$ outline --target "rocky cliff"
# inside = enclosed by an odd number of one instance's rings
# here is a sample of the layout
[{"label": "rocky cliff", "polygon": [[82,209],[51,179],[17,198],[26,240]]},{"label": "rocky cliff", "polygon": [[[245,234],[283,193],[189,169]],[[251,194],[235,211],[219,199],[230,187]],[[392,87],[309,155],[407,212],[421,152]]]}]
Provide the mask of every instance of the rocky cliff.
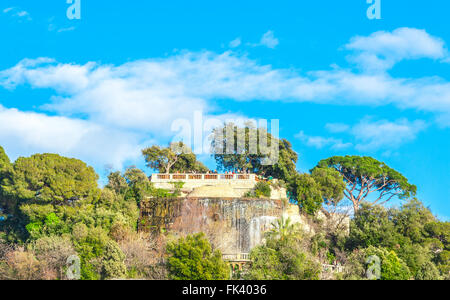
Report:
[{"label": "rocky cliff", "polygon": [[169,231],[178,235],[192,234],[198,232],[204,232],[208,235],[214,246],[220,249],[224,253],[246,253],[263,241],[264,232],[270,229],[272,223],[278,218],[282,216],[286,204],[282,200],[235,198],[191,198],[184,198],[162,199],[150,198],[144,199],[141,205],[141,215],[139,224],[140,230],[158,233],[164,231]]}]

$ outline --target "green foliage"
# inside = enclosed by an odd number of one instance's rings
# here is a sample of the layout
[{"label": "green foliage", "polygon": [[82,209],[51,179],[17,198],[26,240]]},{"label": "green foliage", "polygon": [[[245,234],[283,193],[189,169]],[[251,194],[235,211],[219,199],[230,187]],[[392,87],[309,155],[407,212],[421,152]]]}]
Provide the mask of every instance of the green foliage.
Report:
[{"label": "green foliage", "polygon": [[[98,176],[91,167],[80,161],[53,154],[39,154],[11,163],[3,148],[0,147],[0,251],[0,278],[37,279],[65,279],[66,259],[72,254],[80,257],[82,279],[145,278],[167,278],[166,268],[171,279],[215,280],[229,278],[229,269],[218,250],[214,251],[204,234],[196,234],[170,243],[165,247],[167,256],[166,265],[159,263],[165,252],[136,232],[141,198],[148,197],[166,198],[177,196],[182,186],[182,182],[173,182],[174,190],[155,189],[143,171],[135,167],[128,168],[124,173],[114,172],[108,176],[108,184],[101,190],[97,184]],[[385,201],[396,195],[403,199],[414,195],[416,189],[400,173],[371,158],[354,156],[336,157],[322,161],[308,174],[299,174],[295,171],[296,153],[292,151],[290,143],[282,139],[279,144],[280,158],[278,165],[265,166],[263,153],[252,155],[242,149],[235,148],[235,153],[230,156],[215,156],[223,169],[244,168],[260,174],[286,179],[292,199],[297,200],[302,212],[313,215],[325,204],[335,206],[342,200],[344,191],[355,204],[355,213],[350,225],[349,237],[328,227],[316,219],[310,224],[316,232],[312,237],[303,233],[287,219],[280,218],[267,234],[265,244],[255,247],[251,253],[252,265],[241,275],[246,279],[318,279],[322,274],[320,264],[344,263],[346,267],[344,274],[334,276],[346,279],[365,279],[368,265],[367,258],[375,255],[381,259],[381,279],[388,280],[412,279],[423,280],[450,279],[450,222],[439,222],[420,201],[413,199],[398,208],[388,208],[363,201],[369,193],[376,192]],[[197,161],[194,154],[172,147],[168,150],[152,148],[147,163],[162,171],[174,172],[207,171],[206,167]],[[270,197],[271,186],[278,187],[275,183],[259,182],[251,192],[251,197]],[[259,131],[250,127],[246,129],[245,145],[249,144],[248,138]],[[277,142],[269,134],[269,144]],[[182,143],[171,146],[186,147]]]},{"label": "green foliage", "polygon": [[435,275],[434,268],[429,267],[431,262],[444,276],[447,263],[449,262],[440,261],[439,257],[448,245],[448,238],[450,231],[448,225],[442,222],[437,222],[429,210],[423,206],[423,204],[416,200],[412,200],[403,205],[400,209],[387,209],[380,206],[375,206],[367,204],[363,204],[351,222],[351,226],[350,235],[347,241],[347,247],[349,250],[360,249],[371,247],[383,247],[393,251],[406,263],[414,278],[421,279]]},{"label": "green foliage", "polygon": [[[242,129],[233,124],[229,123],[213,130],[212,143],[212,148],[214,151],[214,157],[218,166],[222,170],[233,171],[238,169],[247,170],[253,173],[284,180],[287,181],[292,175],[296,173],[296,164],[298,157],[297,153],[293,151],[291,143],[284,139],[280,140],[275,138],[263,128],[255,128],[250,124],[245,125]],[[278,150],[278,158],[274,164],[266,164],[266,160],[273,158],[275,150]],[[227,139],[227,133],[234,139]]]},{"label": "green foliage", "polygon": [[291,195],[292,198],[296,199],[301,211],[305,213],[310,215],[314,215],[322,206],[323,201],[321,189],[320,185],[316,182],[312,176],[308,174],[298,174],[292,178],[289,183]]},{"label": "green foliage", "polygon": [[84,162],[76,159],[67,158],[54,154],[37,154],[27,158],[19,158],[14,164],[14,174],[12,186],[3,187],[9,195],[18,199],[20,203],[28,203],[32,202],[49,203],[57,205],[66,204],[70,204],[79,201],[91,202],[97,200],[100,194],[100,191],[97,185],[98,176],[92,167],[88,167]]},{"label": "green foliage", "polygon": [[259,181],[255,186],[254,190],[256,197],[263,197],[270,198],[271,196],[271,189],[270,184],[264,181]]},{"label": "green foliage", "polygon": [[395,230],[395,224],[391,221],[392,211],[390,211],[381,206],[374,206],[367,204],[362,204],[360,210],[358,210],[350,224],[350,235],[347,242],[347,247],[351,250],[359,248],[366,248],[370,246],[376,246],[393,248],[397,245],[398,241],[402,239],[401,235]]},{"label": "green foliage", "polygon": [[441,276],[439,271],[437,267],[431,261],[427,261],[421,265],[419,270],[418,270],[415,278],[418,280],[440,280]]},{"label": "green foliage", "polygon": [[394,251],[389,251],[383,248],[379,248],[369,247],[365,252],[367,256],[376,255],[381,259],[381,280],[407,280],[411,278],[411,274],[407,266],[397,255]]},{"label": "green foliage", "polygon": [[167,266],[169,273],[169,278],[176,280],[224,280],[229,279],[229,269],[225,262],[223,262],[221,252],[218,250],[213,251],[209,242],[203,233],[192,235],[180,239],[167,245],[167,253],[169,257],[167,261]]},{"label": "green foliage", "polygon": [[60,219],[54,212],[50,212],[42,221],[38,220],[33,220],[35,221],[26,225],[26,228],[30,235],[31,239],[35,240],[44,236],[59,235],[69,232],[68,228]]},{"label": "green foliage", "polygon": [[265,234],[271,239],[278,239],[282,241],[295,237],[297,235],[299,235],[300,231],[297,225],[292,223],[290,218],[285,218],[283,215],[281,218],[277,219],[277,221],[271,225],[274,226]]},{"label": "green foliage", "polygon": [[271,187],[269,183],[264,181],[261,181],[257,183],[253,189],[245,194],[245,197],[249,197],[266,198],[270,198],[271,196]]},{"label": "green foliage", "polygon": [[141,200],[146,197],[168,198],[177,196],[181,187],[176,187],[181,183],[175,183],[175,190],[171,192],[165,189],[159,189],[155,188],[143,171],[134,167],[129,167],[125,172],[124,177],[128,184],[128,189],[125,191],[124,196],[125,200],[129,202],[134,202],[139,205]]},{"label": "green foliage", "polygon": [[105,276],[105,273],[102,274],[103,269],[102,264],[102,259],[107,245],[110,240],[108,236],[106,231],[99,227],[95,227],[97,228],[88,229],[74,241],[75,248],[77,253],[80,258],[81,262],[81,279],[88,280],[97,280],[102,279],[102,275]]},{"label": "green foliage", "polygon": [[176,172],[181,173],[205,173],[209,171],[209,168],[205,166],[202,162],[198,161],[196,155],[192,153],[190,149],[188,149],[186,153],[181,154],[178,159],[171,168],[171,172],[174,173]]},{"label": "green foliage", "polygon": [[3,148],[0,145],[0,209],[7,209],[7,195],[5,191],[4,190],[4,186],[8,186],[11,184],[10,181],[12,177],[13,173],[13,168],[9,158],[6,154]]},{"label": "green foliage", "polygon": [[292,236],[281,235],[282,238],[274,236],[269,237],[265,245],[257,246],[252,250],[250,255],[252,263],[244,278],[248,280],[315,280],[319,279],[321,268],[319,264],[309,257],[309,255],[304,251],[300,240]]},{"label": "green foliage", "polygon": [[112,190],[117,194],[122,194],[128,189],[128,185],[127,180],[123,177],[119,171],[115,171],[117,172],[113,172],[108,175],[108,183],[105,188],[108,188]]},{"label": "green foliage", "polygon": [[207,172],[209,169],[197,160],[196,156],[188,146],[181,142],[176,143],[172,143],[168,146],[170,147],[162,148],[158,146],[153,146],[142,150],[142,154],[143,154],[148,167],[157,170],[161,173],[180,172],[180,173],[201,172]]},{"label": "green foliage", "polygon": [[329,167],[334,169],[342,175],[347,186],[344,195],[353,202],[355,212],[359,209],[359,205],[367,198],[369,194],[376,192],[379,195],[373,203],[384,203],[396,196],[401,199],[405,199],[415,195],[417,190],[416,186],[409,183],[407,179],[402,174],[383,163],[371,157],[351,156],[335,156],[319,162],[316,168],[325,168]]},{"label": "green foliage", "polygon": [[109,240],[105,246],[104,253],[102,259],[102,274],[105,279],[116,279],[125,278],[127,273],[127,269],[124,262],[125,258],[124,254],[115,241]]}]

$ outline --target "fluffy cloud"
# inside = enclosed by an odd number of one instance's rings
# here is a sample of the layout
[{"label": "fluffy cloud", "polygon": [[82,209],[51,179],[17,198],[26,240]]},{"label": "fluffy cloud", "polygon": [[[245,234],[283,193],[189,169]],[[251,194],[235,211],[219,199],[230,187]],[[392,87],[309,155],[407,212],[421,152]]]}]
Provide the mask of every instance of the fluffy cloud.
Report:
[{"label": "fluffy cloud", "polygon": [[440,39],[429,35],[426,31],[413,28],[398,28],[392,32],[380,31],[374,33],[369,36],[365,37],[358,36],[353,38],[345,48],[356,52],[350,59],[359,64],[366,69],[371,70],[383,70],[390,69],[396,63],[405,59],[417,59],[421,58],[444,59],[447,57],[447,51],[444,46],[444,42]]},{"label": "fluffy cloud", "polygon": [[350,127],[349,125],[340,123],[329,123],[325,125],[325,128],[329,131],[333,133],[339,133],[348,131]]},{"label": "fluffy cloud", "polygon": [[341,140],[343,139],[338,139],[330,137],[312,136],[307,135],[302,131],[295,136],[295,137],[302,141],[303,142],[308,146],[310,147],[314,147],[318,149],[321,149],[325,147],[328,147],[335,150],[340,150],[348,148],[352,146],[352,144],[350,143],[345,143]]},{"label": "fluffy cloud", "polygon": [[240,38],[237,38],[235,39],[229,43],[229,47],[231,48],[235,48],[241,45],[242,42]]},{"label": "fluffy cloud", "polygon": [[270,30],[266,32],[262,37],[259,44],[262,46],[264,46],[273,49],[279,44],[279,41],[275,36],[273,31]]},{"label": "fluffy cloud", "polygon": [[403,119],[392,121],[385,120],[373,121],[370,117],[366,117],[357,124],[350,126],[346,124],[334,123],[326,124],[325,128],[334,133],[344,133],[348,135],[347,138],[352,140],[352,142],[344,142],[342,138],[315,136],[309,136],[302,131],[295,136],[308,146],[320,149],[327,147],[336,150],[344,149],[352,147],[361,152],[384,150],[390,151],[398,148],[403,145],[416,139],[417,135],[428,127],[425,122],[421,120],[417,120],[413,122]]},{"label": "fluffy cloud", "polygon": [[8,14],[14,17],[25,20],[30,21],[31,19],[30,15],[27,11],[19,9],[18,7],[9,7],[4,9],[1,11],[5,14]]},{"label": "fluffy cloud", "polygon": [[376,121],[374,122],[369,119],[365,119],[351,129],[351,133],[359,143],[354,147],[360,151],[370,151],[382,149],[389,149],[387,150],[395,149],[404,144],[412,141],[417,138],[417,134],[426,129],[426,125],[424,121],[418,120],[411,122],[405,119],[398,120],[393,122],[385,120]]},{"label": "fluffy cloud", "polygon": [[[377,73],[356,73],[349,69],[335,68],[330,70],[314,71],[305,74],[289,69],[275,69],[268,65],[261,65],[245,56],[227,52],[221,54],[205,51],[197,53],[186,52],[163,59],[152,59],[136,61],[117,66],[111,65],[101,65],[92,62],[84,65],[55,63],[51,59],[25,60],[8,70],[0,71],[0,84],[8,88],[13,88],[19,84],[28,83],[34,87],[55,89],[59,93],[47,107],[58,112],[68,114],[72,112],[87,114],[93,118],[125,126],[138,127],[148,130],[161,129],[158,125],[174,118],[185,117],[194,110],[213,111],[213,99],[229,99],[239,101],[265,100],[270,101],[302,101],[348,105],[382,105],[393,104],[402,109],[414,109],[437,113],[440,121],[445,126],[450,125],[450,83],[438,77],[412,79],[404,78],[394,78],[385,72]],[[364,52],[404,59],[422,56],[432,58],[443,57],[445,52],[441,41],[417,29],[401,28],[391,33],[379,32],[365,38],[361,37],[355,38],[347,47],[356,51]],[[430,45],[426,46],[418,43],[417,50],[408,43],[414,33]]]},{"label": "fluffy cloud", "polygon": [[[314,71],[304,74],[292,69],[276,69],[269,65],[261,65],[245,56],[227,52],[220,54],[204,51],[196,53],[185,52],[161,59],[150,59],[133,61],[120,65],[112,65],[89,62],[85,64],[59,63],[49,58],[27,59],[8,69],[0,71],[0,85],[8,89],[23,85],[54,90],[54,96],[41,109],[60,116],[30,115],[45,119],[45,125],[56,118],[65,124],[73,121],[75,129],[87,133],[82,137],[112,136],[103,140],[108,146],[120,137],[133,151],[148,138],[171,137],[171,123],[177,119],[191,119],[194,111],[203,111],[207,116],[224,117],[217,114],[216,99],[229,99],[235,101],[250,101],[254,100],[311,102],[323,104],[354,105],[394,105],[400,108],[419,110],[435,113],[438,121],[443,125],[450,126],[450,83],[439,77],[411,79],[391,77],[387,72],[356,72],[338,67],[328,70]],[[347,46],[357,58],[361,53],[370,53],[390,62],[421,57],[442,58],[446,55],[443,42],[421,30],[402,28],[391,33],[381,32],[365,37],[354,38]],[[412,134],[420,131],[420,124],[395,122],[389,126],[388,120],[380,123],[362,124],[351,129],[358,145],[366,144],[373,148],[384,146],[376,142],[375,126],[380,130],[397,129],[396,134],[403,134],[403,141],[411,140],[411,135],[400,129],[413,125]],[[339,139],[308,136],[302,133],[298,136],[311,146],[345,148],[351,145]],[[36,149],[75,153],[61,147],[67,142],[71,149],[81,149],[60,138],[46,138],[44,133],[42,139],[48,142],[47,148],[34,145]],[[118,149],[108,157],[117,162],[127,160],[126,151]],[[350,128],[334,124],[328,127],[333,133],[350,132]],[[409,44],[411,33],[417,34],[424,43]],[[3,109],[2,119],[11,114],[19,117],[21,112]],[[24,141],[33,141],[24,131],[11,131],[16,133],[18,142],[21,135],[25,136]],[[263,40],[270,41],[275,36],[269,32]],[[364,140],[364,125],[368,130]],[[79,116],[83,116],[84,120],[78,120]],[[276,46],[274,41],[268,45]]]},{"label": "fluffy cloud", "polygon": [[125,160],[136,160],[140,155],[140,142],[143,138],[133,134],[103,127],[88,121],[57,116],[53,116],[32,112],[23,112],[16,109],[8,109],[0,105],[0,138],[2,145],[13,159],[19,156],[30,155],[35,153],[52,152],[83,159],[92,164],[101,165],[111,164],[118,168],[122,167]]}]

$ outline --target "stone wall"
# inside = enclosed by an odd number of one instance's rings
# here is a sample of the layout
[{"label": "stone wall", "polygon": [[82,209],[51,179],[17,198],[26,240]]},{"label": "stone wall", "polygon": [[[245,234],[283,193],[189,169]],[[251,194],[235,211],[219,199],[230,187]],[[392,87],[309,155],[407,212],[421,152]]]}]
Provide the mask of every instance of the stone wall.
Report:
[{"label": "stone wall", "polygon": [[227,198],[184,198],[162,199],[149,198],[143,200],[139,225],[140,230],[156,232],[169,231],[177,235],[184,235],[199,232],[205,232],[215,247],[220,249],[224,253],[246,253],[263,241],[264,233],[271,228],[271,224],[283,214],[284,208],[282,200],[261,199]]},{"label": "stone wall", "polygon": [[[174,190],[174,183],[179,182],[183,183],[181,190],[181,196],[191,198],[218,198],[222,197],[229,198],[240,198],[245,197],[246,193],[252,190],[258,182],[258,180],[255,174],[153,174],[151,177],[152,184],[157,188],[170,190]],[[271,195],[270,199],[275,200],[281,200],[286,198],[286,189],[282,187],[275,188],[271,186]]]},{"label": "stone wall", "polygon": [[[315,234],[315,227],[311,218],[301,215],[297,205],[289,204],[285,200],[215,197],[179,197],[181,198],[163,199],[151,198],[143,199],[141,203],[141,212],[138,230],[157,234],[168,231],[177,236],[182,236],[200,232],[204,232],[212,243],[214,247],[220,249],[225,254],[248,253],[251,249],[264,241],[264,233],[271,229],[273,223],[282,216],[290,218],[292,223],[300,224],[302,230],[306,233],[311,235]],[[319,212],[315,219],[322,220],[322,226],[335,227],[338,223],[348,232],[350,219],[346,216],[335,214],[327,216]]]}]

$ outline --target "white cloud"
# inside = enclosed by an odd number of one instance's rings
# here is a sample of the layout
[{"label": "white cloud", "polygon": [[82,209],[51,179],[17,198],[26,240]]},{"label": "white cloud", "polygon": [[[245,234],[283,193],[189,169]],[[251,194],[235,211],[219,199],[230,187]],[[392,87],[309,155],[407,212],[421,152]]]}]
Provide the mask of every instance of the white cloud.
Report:
[{"label": "white cloud", "polygon": [[[86,120],[79,120],[97,128],[99,133],[107,128],[112,131],[105,131],[105,135],[117,132],[117,136],[133,136],[126,145],[137,145],[147,138],[167,137],[173,134],[170,130],[171,123],[178,118],[191,119],[194,111],[200,110],[211,116],[217,116],[216,99],[228,99],[238,101],[250,101],[254,100],[311,102],[325,104],[376,106],[393,105],[403,109],[413,109],[435,113],[438,121],[445,126],[450,126],[450,82],[438,77],[413,79],[395,78],[385,72],[375,73],[356,73],[351,70],[335,67],[329,70],[315,71],[304,74],[292,69],[276,69],[269,65],[261,65],[245,56],[229,52],[219,54],[206,51],[197,53],[185,52],[161,59],[138,60],[119,65],[110,65],[91,62],[85,64],[59,63],[50,58],[24,59],[15,66],[0,72],[0,86],[11,89],[21,85],[55,90],[50,102],[40,108],[61,116],[66,120],[76,120],[81,114]],[[298,136],[311,146],[345,148],[352,145],[336,138],[307,136],[303,133]],[[430,57],[439,57],[439,52],[422,50],[395,56],[405,59],[415,57],[421,53]],[[408,141],[408,135],[400,130],[401,126],[411,125],[417,134],[419,126],[414,123],[391,122],[399,135],[403,134],[403,141]],[[371,140],[362,140],[358,130],[352,127],[354,136],[359,144],[370,144],[374,148],[384,146]],[[355,50],[381,53],[379,49],[365,47],[355,39],[352,43]],[[330,124],[326,127],[333,133],[350,131],[344,124]],[[389,121],[376,123],[381,130],[387,131]],[[376,129],[368,133],[374,141]],[[112,156],[117,162],[126,159],[126,155],[121,159]],[[386,45],[383,49],[392,49]]]},{"label": "white cloud", "polygon": [[143,126],[143,129],[150,129],[174,117],[190,115],[193,110],[212,111],[211,100],[218,99],[231,99],[239,101],[263,100],[326,103],[345,105],[383,105],[392,104],[403,109],[414,109],[436,113],[443,125],[450,125],[450,83],[438,77],[412,79],[394,78],[385,73],[372,74],[356,73],[346,69],[337,68],[326,71],[316,71],[303,75],[291,69],[274,69],[268,65],[260,65],[244,56],[238,56],[230,52],[219,54],[208,52],[193,53],[188,52],[163,59],[152,59],[136,61],[117,66],[109,65],[101,65],[93,62],[82,65],[72,64],[58,64],[49,59],[25,60],[11,68],[0,72],[0,84],[7,88],[13,88],[18,85],[27,83],[36,88],[53,88],[59,93],[47,107],[62,113],[85,113],[97,118],[128,126]]},{"label": "white cloud", "polygon": [[96,64],[92,62],[82,65],[57,63],[50,59],[24,60],[12,68],[0,72],[0,85],[11,89],[18,85],[27,83],[36,88],[51,88],[58,92],[46,108],[67,115],[83,113],[94,119],[119,126],[148,130],[161,131],[175,118],[191,116],[193,111],[200,110],[211,114],[214,110],[214,99],[230,99],[240,101],[262,100],[310,102],[326,104],[351,105],[367,105],[376,106],[392,104],[403,109],[413,109],[436,113],[439,121],[444,126],[450,125],[450,83],[438,77],[413,79],[394,78],[385,73],[373,74],[361,74],[338,68],[327,71],[317,71],[303,75],[293,70],[285,69],[275,69],[267,65],[260,65],[244,56],[238,56],[230,52],[219,54],[208,52],[192,53],[188,52],[163,59],[152,59],[136,61],[117,66]]},{"label": "white cloud", "polygon": [[67,156],[83,159],[91,164],[100,165],[113,164],[116,168],[120,168],[126,160],[137,160],[140,156],[142,137],[132,133],[106,128],[88,121],[57,116],[49,116],[40,113],[20,111],[16,109],[9,109],[0,105],[0,140],[3,147],[8,150],[8,154],[14,159],[19,156],[30,155],[35,153],[52,152]]},{"label": "white cloud", "polygon": [[229,43],[229,47],[231,48],[235,48],[241,45],[242,42],[240,38],[237,38],[235,39]]},{"label": "white cloud", "polygon": [[29,12],[28,12],[17,7],[11,7],[3,9],[3,13],[5,14],[9,14],[13,17],[20,18],[18,19],[30,21],[31,19]]},{"label": "white cloud", "polygon": [[343,139],[338,139],[330,137],[312,136],[307,135],[302,131],[300,131],[295,137],[302,141],[303,142],[308,146],[310,147],[314,147],[318,149],[321,149],[325,147],[328,147],[335,150],[340,150],[348,148],[352,146],[352,144],[350,143],[345,143],[341,140]]},{"label": "white cloud", "polygon": [[58,33],[72,31],[76,29],[76,27],[74,26],[70,26],[72,27],[61,28],[57,30]]},{"label": "white cloud", "polygon": [[443,41],[439,38],[429,35],[426,31],[413,28],[399,28],[391,32],[379,31],[374,33],[369,36],[365,37],[358,36],[353,38],[345,47],[349,50],[356,51],[350,58],[367,70],[383,70],[390,69],[396,63],[405,59],[417,59],[421,58],[444,59],[448,56],[448,54]]},{"label": "white cloud", "polygon": [[354,147],[360,151],[365,151],[385,149],[392,150],[390,149],[395,149],[404,144],[412,141],[416,139],[417,135],[427,127],[424,121],[418,120],[411,122],[405,119],[398,120],[394,122],[383,120],[373,122],[369,119],[365,119],[351,129],[351,133],[359,143]]},{"label": "white cloud", "polygon": [[86,88],[88,84],[88,74],[96,65],[92,63],[89,63],[83,66],[68,64],[54,64],[54,60],[49,58],[38,58],[36,59],[24,59],[12,68],[4,71],[0,71],[0,83],[3,87],[11,89],[23,84],[27,83],[36,88],[52,88],[59,92],[72,93]]},{"label": "white cloud", "polygon": [[428,127],[425,122],[421,120],[417,120],[413,122],[403,119],[392,121],[385,120],[373,121],[370,117],[366,117],[357,124],[353,126],[339,123],[334,123],[326,124],[325,128],[334,133],[347,133],[355,142],[344,142],[342,138],[315,136],[308,136],[302,131],[295,136],[308,146],[320,149],[327,147],[336,150],[346,149],[352,147],[361,152],[374,151],[382,150],[386,153],[390,153],[401,146],[416,139],[417,135]]},{"label": "white cloud", "polygon": [[259,43],[259,45],[268,47],[269,48],[274,49],[279,43],[279,41],[275,36],[273,31],[269,30],[263,35]]},{"label": "white cloud", "polygon": [[349,127],[349,125],[340,123],[329,123],[325,125],[325,128],[329,131],[333,133],[339,133],[348,131]]}]

